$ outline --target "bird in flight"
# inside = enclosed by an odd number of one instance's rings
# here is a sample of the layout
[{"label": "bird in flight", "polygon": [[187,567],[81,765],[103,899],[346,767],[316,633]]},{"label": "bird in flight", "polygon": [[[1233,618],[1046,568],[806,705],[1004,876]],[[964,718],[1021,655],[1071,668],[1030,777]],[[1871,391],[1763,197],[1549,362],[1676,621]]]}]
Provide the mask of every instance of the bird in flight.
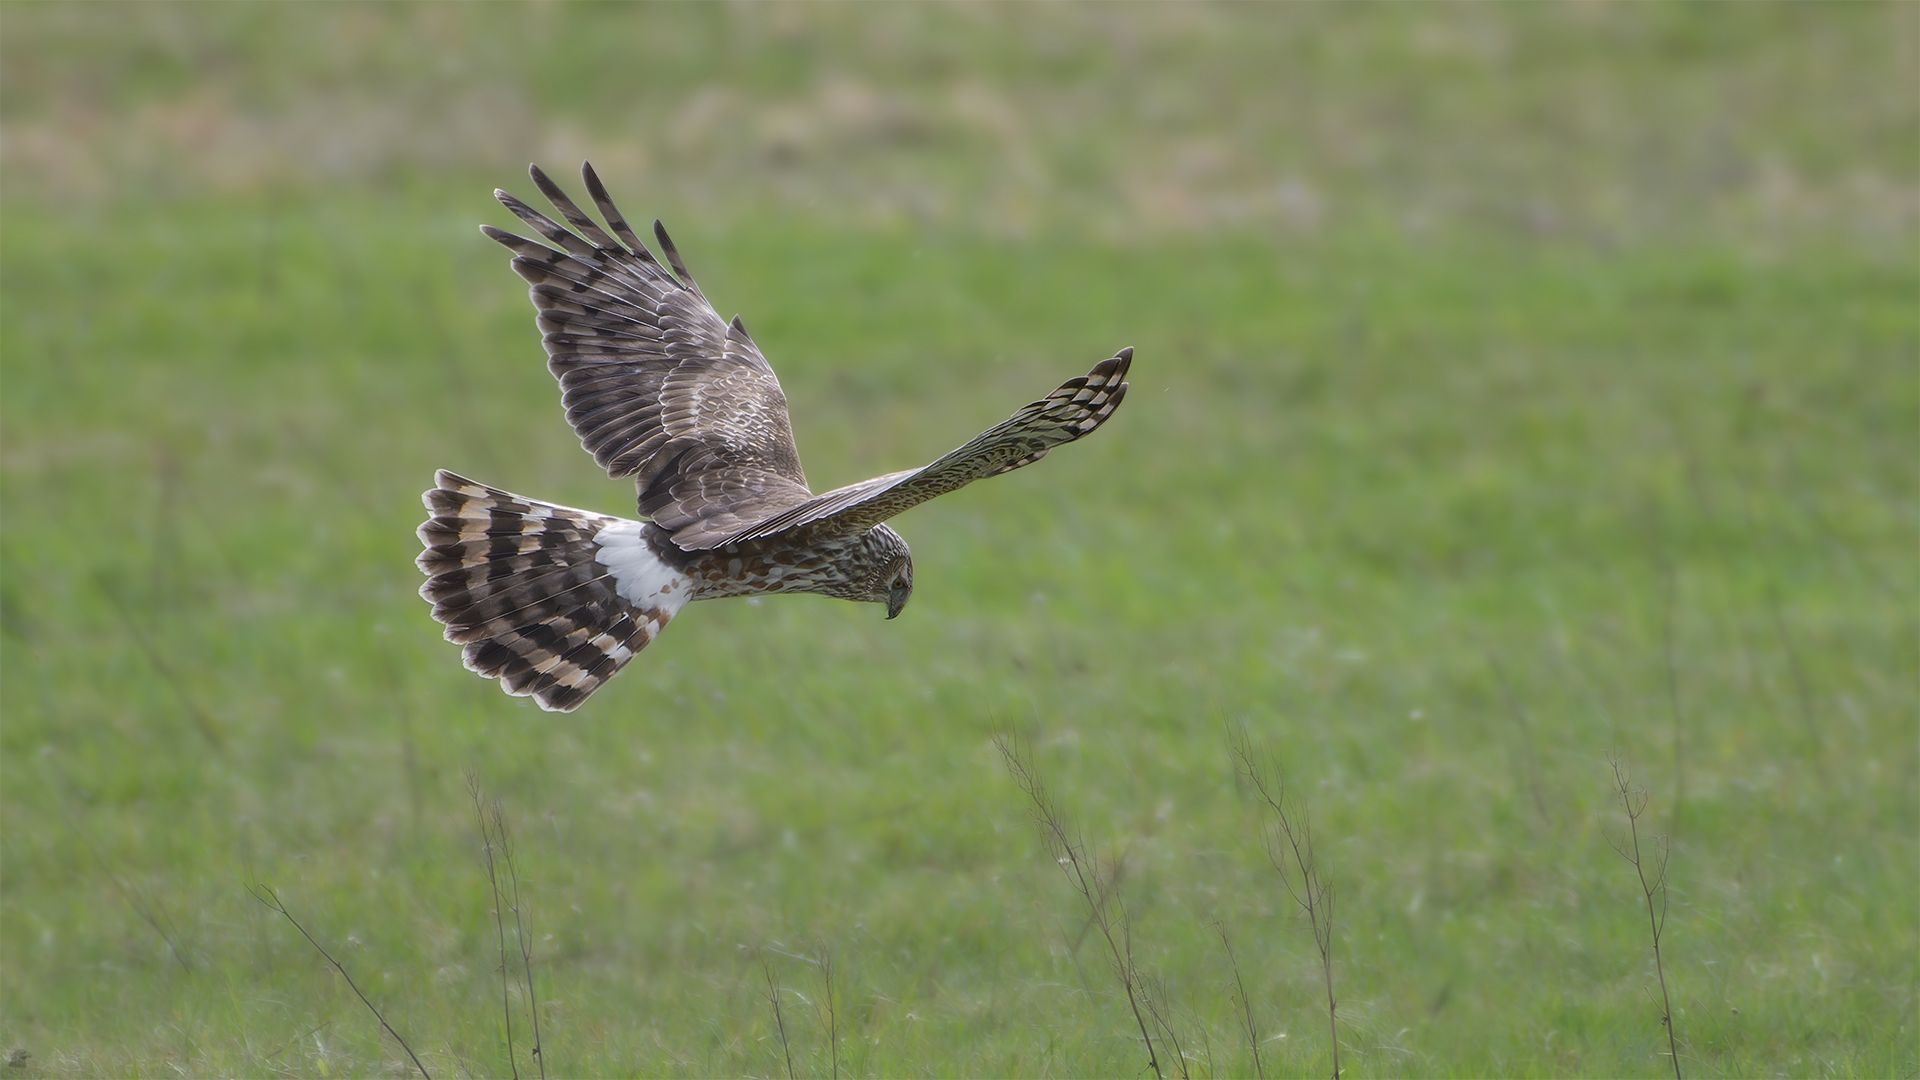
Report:
[{"label": "bird in flight", "polygon": [[805,480],[779,381],[738,318],[723,321],[701,291],[659,221],[653,225],[665,267],[627,225],[589,164],[582,177],[606,227],[587,215],[536,165],[530,175],[570,230],[501,190],[494,195],[548,244],[483,225],[481,231],[513,252],[512,269],[526,280],[569,421],[585,448],[612,477],[635,477],[640,521],[535,501],[441,470],[423,500],[431,516],[416,532],[425,550],[415,561],[428,578],[421,591],[449,640],[463,645],[466,668],[551,711],[573,711],[628,662],[690,601],[800,591],[886,605],[889,620],[901,612],[913,590],[912,553],[886,520],[926,500],[1031,463],[1105,423],[1124,398],[1132,348],[1126,348],[929,465],[876,477],[815,496]]}]

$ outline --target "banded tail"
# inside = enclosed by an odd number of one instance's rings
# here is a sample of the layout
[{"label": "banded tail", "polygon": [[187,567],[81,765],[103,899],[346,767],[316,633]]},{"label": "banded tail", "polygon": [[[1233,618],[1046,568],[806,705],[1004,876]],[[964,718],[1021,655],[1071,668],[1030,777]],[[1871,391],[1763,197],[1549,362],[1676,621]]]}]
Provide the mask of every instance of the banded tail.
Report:
[{"label": "banded tail", "polygon": [[426,550],[415,561],[429,579],[420,590],[450,641],[464,644],[464,666],[486,678],[498,678],[507,694],[534,697],[543,710],[572,712],[652,640],[691,597],[692,580],[658,559],[643,536],[644,524],[527,499],[441,470],[423,500],[431,516],[416,532]]}]

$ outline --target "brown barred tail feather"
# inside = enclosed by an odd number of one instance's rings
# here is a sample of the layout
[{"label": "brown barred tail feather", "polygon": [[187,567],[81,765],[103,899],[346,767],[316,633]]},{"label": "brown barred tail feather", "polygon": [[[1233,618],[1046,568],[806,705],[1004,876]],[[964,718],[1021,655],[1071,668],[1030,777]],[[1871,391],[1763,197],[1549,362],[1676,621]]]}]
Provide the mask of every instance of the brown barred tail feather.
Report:
[{"label": "brown barred tail feather", "polygon": [[477,483],[443,470],[423,499],[431,517],[417,531],[425,549],[416,562],[429,579],[420,590],[450,640],[464,645],[464,666],[487,678],[499,678],[505,692],[518,696],[532,695],[544,710],[573,711],[655,637],[688,598],[686,581],[662,566],[636,575],[635,560],[648,558],[637,523],[532,500]]}]

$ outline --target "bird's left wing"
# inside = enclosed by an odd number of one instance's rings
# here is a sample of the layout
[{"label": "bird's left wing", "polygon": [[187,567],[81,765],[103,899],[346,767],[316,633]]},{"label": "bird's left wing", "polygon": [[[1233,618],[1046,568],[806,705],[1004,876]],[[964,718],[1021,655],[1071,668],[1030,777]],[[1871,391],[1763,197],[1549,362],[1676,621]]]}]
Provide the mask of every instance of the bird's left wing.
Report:
[{"label": "bird's left wing", "polygon": [[855,535],[920,503],[952,491],[974,481],[1022,467],[1043,457],[1051,448],[1081,438],[1103,424],[1120,404],[1129,385],[1123,381],[1134,351],[1129,347],[1097,365],[1086,375],[1069,380],[1046,397],[1025,406],[1009,418],[927,466],[877,477],[816,496],[743,530],[684,546],[699,550],[805,528],[817,536]]}]

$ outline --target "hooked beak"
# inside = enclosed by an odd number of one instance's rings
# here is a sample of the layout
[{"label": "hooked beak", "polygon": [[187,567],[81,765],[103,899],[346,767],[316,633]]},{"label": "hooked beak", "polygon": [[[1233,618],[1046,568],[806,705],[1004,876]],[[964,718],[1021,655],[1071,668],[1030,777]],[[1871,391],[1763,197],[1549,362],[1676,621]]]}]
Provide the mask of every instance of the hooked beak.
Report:
[{"label": "hooked beak", "polygon": [[898,616],[905,606],[910,594],[905,589],[895,589],[890,592],[887,607],[887,619],[891,620]]}]

